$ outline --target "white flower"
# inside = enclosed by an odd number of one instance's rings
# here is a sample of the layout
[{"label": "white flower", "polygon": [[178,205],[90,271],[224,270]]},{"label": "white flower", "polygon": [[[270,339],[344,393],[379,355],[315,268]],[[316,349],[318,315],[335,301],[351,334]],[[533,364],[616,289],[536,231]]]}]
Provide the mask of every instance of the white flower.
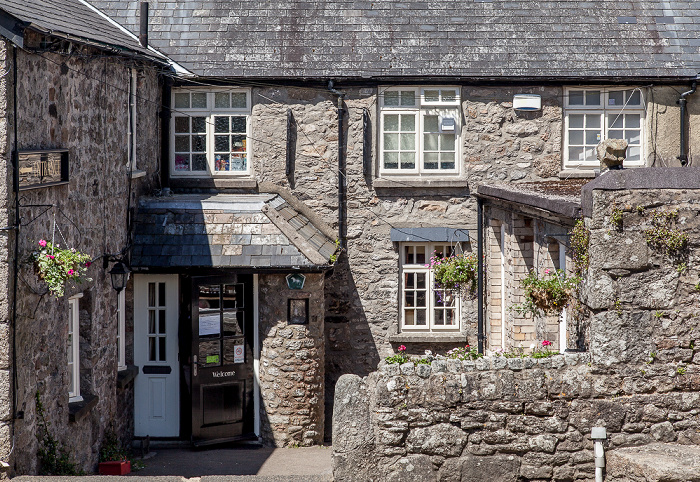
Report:
[{"label": "white flower", "polygon": [[425,354],[426,356],[430,356],[432,355],[432,351],[430,350],[425,350]]},{"label": "white flower", "polygon": [[534,343],[530,345],[530,349],[534,349],[536,345],[534,344],[536,343]]}]

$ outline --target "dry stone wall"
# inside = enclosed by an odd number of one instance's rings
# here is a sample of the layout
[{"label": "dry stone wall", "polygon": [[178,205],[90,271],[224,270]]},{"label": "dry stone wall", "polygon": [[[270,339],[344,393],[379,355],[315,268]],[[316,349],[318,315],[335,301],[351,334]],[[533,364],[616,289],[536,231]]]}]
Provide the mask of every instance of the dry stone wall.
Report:
[{"label": "dry stone wall", "polygon": [[[31,474],[37,472],[37,419],[35,395],[39,391],[52,433],[79,468],[89,472],[95,469],[105,429],[113,425],[123,438],[128,438],[133,430],[133,388],[117,388],[117,297],[99,259],[87,271],[93,281],[77,286],[68,286],[64,297],[57,299],[47,293],[46,284],[38,280],[28,258],[40,239],[54,239],[63,246],[75,248],[96,258],[105,253],[119,253],[127,243],[126,228],[129,175],[127,167],[128,105],[129,65],[121,59],[101,56],[68,57],[48,52],[36,55],[20,50],[18,54],[18,149],[23,150],[69,148],[70,184],[21,192],[18,293],[17,306],[17,403],[18,419],[14,421],[14,450],[12,463],[15,473]],[[132,207],[138,194],[153,189],[157,178],[158,146],[152,140],[158,138],[160,87],[155,70],[152,66],[134,64],[139,70],[138,95],[139,131],[137,137],[137,167],[147,174],[131,182]],[[67,363],[68,297],[83,293],[79,301],[80,323],[80,363],[81,393],[87,401],[96,397],[97,404],[71,421],[69,413],[74,413],[68,401],[69,376]],[[11,133],[3,130],[2,163],[9,159],[12,144]],[[5,97],[1,126],[12,122],[12,111]],[[5,282],[1,297],[8,301],[7,275],[0,276]],[[2,353],[9,353],[9,342],[6,338]],[[9,179],[1,189],[12,189]],[[6,245],[1,252],[7,258],[9,249]],[[8,401],[3,406],[9,411],[12,404]]]}]

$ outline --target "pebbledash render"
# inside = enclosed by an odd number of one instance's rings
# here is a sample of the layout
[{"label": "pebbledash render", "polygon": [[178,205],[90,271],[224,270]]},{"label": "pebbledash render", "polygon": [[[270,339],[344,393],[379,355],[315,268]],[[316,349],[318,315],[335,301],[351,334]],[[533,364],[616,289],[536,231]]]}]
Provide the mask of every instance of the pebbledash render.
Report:
[{"label": "pebbledash render", "polygon": [[[381,361],[404,345],[408,354],[439,353],[468,344],[488,353],[552,341],[554,350],[593,352],[569,355],[540,368],[606,377],[588,364],[638,363],[642,352],[626,353],[634,341],[594,351],[643,317],[637,336],[656,336],[649,313],[611,322],[618,303],[634,312],[641,302],[626,288],[641,268],[592,265],[591,286],[583,298],[585,316],[521,317],[508,308],[523,301],[519,283],[530,269],[572,269],[567,233],[581,215],[581,187],[596,176],[595,148],[602,139],[627,139],[626,171],[654,174],[653,168],[696,164],[700,118],[693,83],[700,68],[689,20],[700,16],[694,5],[661,16],[639,1],[620,12],[605,2],[595,2],[608,28],[601,30],[583,7],[539,9],[530,2],[513,2],[496,11],[492,2],[470,2],[457,17],[450,2],[425,3],[311,4],[312,8],[243,2],[243,9],[213,8],[202,2],[159,3],[93,1],[90,26],[108,21],[113,39],[77,24],[51,25],[50,15],[23,20],[44,25],[43,34],[27,29],[24,51],[7,40],[3,72],[11,72],[12,54],[18,57],[17,146],[13,144],[12,73],[3,77],[6,163],[13,151],[68,150],[69,181],[14,193],[10,163],[6,168],[6,199],[7,229],[6,346],[7,398],[5,452],[13,473],[39,473],[36,393],[43,403],[54,435],[81,469],[93,471],[107,430],[113,429],[125,442],[165,439],[186,440],[199,447],[230,441],[257,440],[272,446],[312,445],[331,440],[336,381],[347,374],[370,378],[345,382],[346,404],[366,396],[366,385],[393,383],[386,394],[362,398],[362,424],[339,437],[337,474],[353,473],[362,457],[386,476],[416,459],[425,473],[470,462],[461,451],[479,445],[486,456],[500,441],[462,436],[472,425],[440,409],[403,413],[414,400],[404,395],[400,375],[426,386],[451,372],[449,409],[463,410],[467,391],[479,400],[498,398],[514,385],[498,382],[508,367],[534,388],[549,371],[486,359],[479,366],[391,367]],[[88,285],[68,287],[65,297],[51,298],[26,261],[40,239],[51,236],[94,256]],[[480,238],[484,258],[482,290],[471,296],[459,296],[436,289],[429,258],[463,253],[478,256]],[[560,406],[537,403],[527,409],[548,420],[556,408],[560,421],[530,445],[515,437],[511,440],[523,477],[548,479],[555,475],[536,470],[538,453],[565,450],[557,436],[568,420]],[[588,225],[600,251],[606,234],[597,221],[617,193],[608,185],[604,195],[595,194]],[[489,402],[473,420],[517,418],[522,399],[515,397],[502,416],[497,402]],[[69,340],[79,340],[80,397],[71,396]],[[129,266],[130,280],[120,296],[111,287],[108,272],[117,261]],[[424,447],[419,439],[445,434],[460,442],[452,449]],[[567,459],[564,477],[587,477],[589,469]],[[352,433],[358,437],[379,451],[372,454],[354,452]],[[371,410],[381,405],[386,424],[375,432]],[[587,450],[579,429],[570,435],[570,448]],[[566,44],[577,53],[565,57],[543,38]],[[15,236],[19,238],[18,277],[12,278]],[[23,12],[13,1],[0,9],[12,18]],[[504,39],[489,26],[495,17],[503,24]],[[568,26],[579,33],[562,37],[554,26]],[[581,406],[594,411],[588,392],[580,394]],[[629,224],[632,200],[620,206]],[[85,3],[64,0],[64,7],[85,8]],[[11,302],[15,278],[18,284],[15,312]],[[666,434],[667,427],[634,426]],[[20,200],[20,219],[14,219],[16,195]],[[44,32],[67,30],[59,40]],[[69,333],[69,312],[78,328]],[[692,439],[678,426],[678,438]],[[536,10],[540,23],[528,24]]]}]

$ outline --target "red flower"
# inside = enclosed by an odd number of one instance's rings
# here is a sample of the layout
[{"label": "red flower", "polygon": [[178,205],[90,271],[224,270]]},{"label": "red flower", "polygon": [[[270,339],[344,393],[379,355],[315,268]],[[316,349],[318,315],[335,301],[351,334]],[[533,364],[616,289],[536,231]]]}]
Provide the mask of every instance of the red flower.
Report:
[{"label": "red flower", "polygon": [[400,352],[404,352],[406,349],[407,348],[403,345],[401,345],[398,347],[398,351]]},{"label": "red flower", "polygon": [[542,342],[542,346],[544,347],[552,345],[552,342],[547,340],[543,340]]},{"label": "red flower", "polygon": [[85,264],[86,267],[90,267],[92,263],[90,262],[92,261],[87,261]]}]

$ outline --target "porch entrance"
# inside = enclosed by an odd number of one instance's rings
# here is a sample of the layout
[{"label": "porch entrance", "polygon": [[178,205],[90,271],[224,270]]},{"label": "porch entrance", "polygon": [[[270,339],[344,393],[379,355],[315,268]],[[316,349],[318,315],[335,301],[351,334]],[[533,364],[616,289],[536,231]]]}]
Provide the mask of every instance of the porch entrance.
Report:
[{"label": "porch entrance", "polygon": [[253,276],[240,274],[222,277],[192,277],[192,386],[191,390],[192,404],[192,440],[194,445],[199,445],[231,441],[254,436],[254,327],[254,293]]}]

